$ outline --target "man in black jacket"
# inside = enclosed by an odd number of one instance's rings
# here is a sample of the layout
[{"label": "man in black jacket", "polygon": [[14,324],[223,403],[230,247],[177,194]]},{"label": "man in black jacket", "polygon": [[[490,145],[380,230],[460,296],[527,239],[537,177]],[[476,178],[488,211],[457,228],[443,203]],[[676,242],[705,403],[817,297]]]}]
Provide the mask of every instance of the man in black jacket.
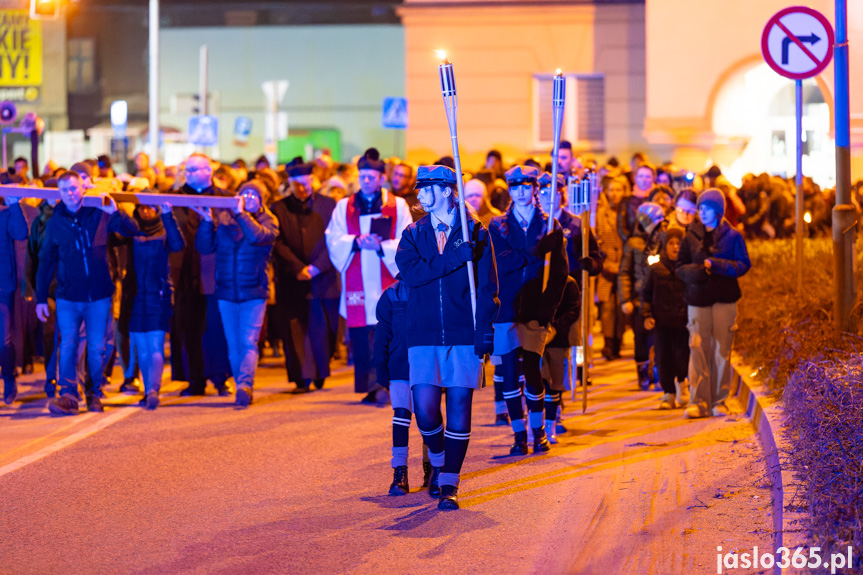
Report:
[{"label": "man in black jacket", "polygon": [[[114,286],[107,262],[107,244],[109,235],[124,226],[133,230],[135,225],[130,217],[119,211],[111,196],[104,196],[108,203],[97,208],[83,208],[84,183],[80,175],[71,171],[63,174],[58,181],[61,199],[52,218],[48,220],[45,240],[40,250],[37,274],[37,317],[44,322],[49,318],[48,297],[49,288],[56,271],[56,324],[60,332],[59,369],[60,397],[49,402],[50,413],[57,415],[73,415],[78,413],[79,392],[76,366],[81,324],[85,324],[85,336],[87,343],[87,363],[92,374],[101,374],[105,363],[106,335]],[[88,411],[103,411],[100,400],[101,389],[98,384],[84,383]]]},{"label": "man in black jacket", "polygon": [[272,211],[279,223],[280,231],[274,246],[274,267],[278,310],[285,346],[285,358],[288,380],[296,384],[295,393],[309,392],[311,382],[320,390],[330,373],[329,364],[335,349],[340,291],[340,275],[331,262],[325,239],[325,231],[336,204],[335,200],[313,190],[312,175],[313,165],[299,163],[288,168],[291,194],[272,205]]},{"label": "man in black jacket", "polygon": [[[171,335],[171,355],[172,377],[173,381],[189,381],[189,386],[180,394],[185,395],[205,395],[207,378],[212,381],[221,397],[231,394],[225,385],[230,373],[227,344],[215,293],[215,254],[202,255],[195,249],[195,238],[201,218],[190,208],[175,208],[174,213],[179,228],[184,237],[186,247],[183,251],[171,254],[170,265],[172,278],[175,288],[175,301]],[[209,195],[226,196],[232,193],[214,186],[209,158],[202,154],[192,154],[185,162],[185,184],[179,193],[193,195]]]},{"label": "man in black jacket", "polygon": [[0,365],[4,382],[4,403],[8,405],[14,401],[17,395],[17,389],[15,359],[15,350],[12,333],[14,302],[17,284],[17,269],[15,255],[15,241],[27,239],[27,223],[17,198],[6,197],[9,206],[0,206]]}]

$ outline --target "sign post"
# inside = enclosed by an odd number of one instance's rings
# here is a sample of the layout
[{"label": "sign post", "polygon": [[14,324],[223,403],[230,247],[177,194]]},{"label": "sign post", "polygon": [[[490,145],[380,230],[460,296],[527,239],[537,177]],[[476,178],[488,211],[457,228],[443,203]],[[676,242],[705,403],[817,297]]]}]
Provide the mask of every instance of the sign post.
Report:
[{"label": "sign post", "polygon": [[802,81],[820,74],[828,65],[832,57],[831,48],[834,42],[833,29],[826,17],[811,8],[799,6],[784,9],[770,18],[762,35],[762,54],[767,64],[780,75],[795,81],[796,119],[796,203],[795,208],[797,288],[798,294],[803,292],[803,237],[804,227],[803,214],[802,123],[803,110],[802,91]]}]

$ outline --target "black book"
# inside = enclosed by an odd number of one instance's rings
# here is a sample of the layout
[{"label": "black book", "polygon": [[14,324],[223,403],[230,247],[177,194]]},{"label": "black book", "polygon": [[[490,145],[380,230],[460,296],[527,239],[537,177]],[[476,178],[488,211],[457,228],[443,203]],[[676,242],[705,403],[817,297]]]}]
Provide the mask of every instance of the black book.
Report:
[{"label": "black book", "polygon": [[390,239],[392,228],[392,218],[387,216],[380,216],[371,220],[369,233],[377,235],[384,240]]}]

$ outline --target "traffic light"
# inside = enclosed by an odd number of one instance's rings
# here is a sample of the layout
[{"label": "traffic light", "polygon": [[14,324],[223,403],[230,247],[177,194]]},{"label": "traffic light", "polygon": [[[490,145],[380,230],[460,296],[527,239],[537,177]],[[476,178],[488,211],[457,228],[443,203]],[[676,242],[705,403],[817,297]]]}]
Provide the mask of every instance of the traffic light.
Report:
[{"label": "traffic light", "polygon": [[30,19],[54,20],[59,17],[61,0],[30,0]]}]

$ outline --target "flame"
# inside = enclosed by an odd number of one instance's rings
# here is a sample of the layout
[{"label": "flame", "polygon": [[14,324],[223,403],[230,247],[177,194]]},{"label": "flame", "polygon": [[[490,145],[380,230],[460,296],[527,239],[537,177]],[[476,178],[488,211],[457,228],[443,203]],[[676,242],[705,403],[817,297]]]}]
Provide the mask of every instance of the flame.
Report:
[{"label": "flame", "polygon": [[436,55],[439,57],[442,62],[442,63],[447,61],[447,52],[444,50],[440,49],[435,51]]},{"label": "flame", "polygon": [[808,224],[811,223],[812,219],[811,214],[808,212],[806,212],[803,217],[804,221]]},{"label": "flame", "polygon": [[557,68],[555,74],[557,76],[561,76],[562,74],[562,72],[560,68]]}]

